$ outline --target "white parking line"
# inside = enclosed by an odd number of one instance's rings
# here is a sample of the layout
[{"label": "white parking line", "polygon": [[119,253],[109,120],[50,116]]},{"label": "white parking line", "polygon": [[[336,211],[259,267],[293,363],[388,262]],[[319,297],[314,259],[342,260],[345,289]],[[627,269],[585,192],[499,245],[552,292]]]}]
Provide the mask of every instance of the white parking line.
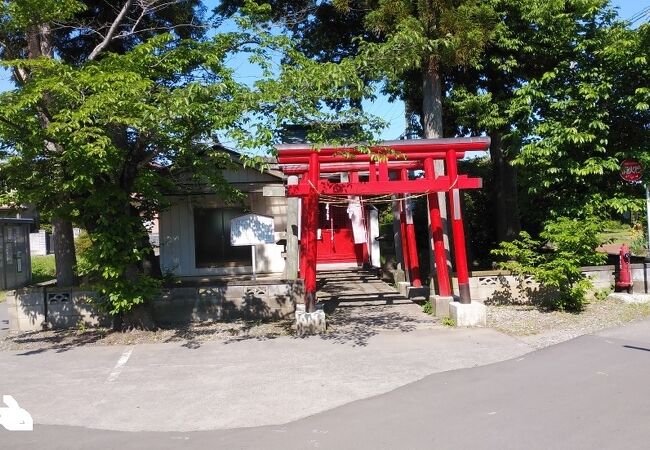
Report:
[{"label": "white parking line", "polygon": [[125,365],[128,361],[133,351],[133,347],[128,347],[122,354],[118,360],[116,364],[106,380],[107,383],[115,382],[119,376]]}]

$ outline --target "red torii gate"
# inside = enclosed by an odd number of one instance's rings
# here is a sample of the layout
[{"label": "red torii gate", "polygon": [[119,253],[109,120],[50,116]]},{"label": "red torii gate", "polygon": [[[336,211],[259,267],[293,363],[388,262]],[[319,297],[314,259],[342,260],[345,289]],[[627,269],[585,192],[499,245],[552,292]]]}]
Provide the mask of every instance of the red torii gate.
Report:
[{"label": "red torii gate", "polygon": [[[288,175],[298,175],[300,179],[298,184],[287,186],[287,196],[302,198],[300,254],[300,272],[305,284],[305,312],[315,312],[316,293],[317,233],[319,218],[318,200],[320,195],[337,196],[362,196],[418,194],[426,194],[428,198],[431,232],[433,238],[439,296],[452,296],[443,237],[443,227],[437,193],[447,192],[454,248],[454,257],[461,303],[471,303],[463,221],[461,211],[459,191],[463,189],[476,189],[482,187],[482,179],[457,174],[457,160],[464,157],[466,151],[487,151],[491,140],[487,137],[469,138],[435,139],[388,141],[372,146],[370,154],[358,151],[355,147],[324,147],[317,149],[308,144],[286,144],[278,146],[278,161],[283,172]],[[405,204],[401,202],[401,238],[405,265],[411,275],[412,284],[417,287],[421,285],[414,228],[413,224],[404,220]],[[347,171],[349,181],[336,183],[321,178],[321,174],[328,174]],[[444,160],[445,175],[436,175],[434,170],[435,160]],[[408,174],[415,170],[423,171],[425,177],[415,179]],[[367,173],[368,180],[361,182],[359,176],[360,172]]]}]

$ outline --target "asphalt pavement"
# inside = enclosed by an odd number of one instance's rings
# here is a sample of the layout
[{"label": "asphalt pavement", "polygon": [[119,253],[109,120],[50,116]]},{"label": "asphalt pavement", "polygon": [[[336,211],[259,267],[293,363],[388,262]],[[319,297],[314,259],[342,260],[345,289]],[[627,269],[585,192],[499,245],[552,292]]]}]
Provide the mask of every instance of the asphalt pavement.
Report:
[{"label": "asphalt pavement", "polygon": [[[0,429],[0,442],[3,448],[118,448],[124,450],[133,448],[322,449],[523,449],[646,449],[650,439],[650,321],[642,321],[620,328],[582,337],[502,362],[478,367],[437,373],[386,393],[350,403],[282,425],[189,432],[123,432],[76,427],[36,424],[33,432],[7,432]],[[320,390],[307,384],[296,384],[294,389],[303,391],[305,397]],[[330,380],[339,384],[345,380]]]},{"label": "asphalt pavement", "polygon": [[433,373],[501,361],[529,352],[531,347],[491,329],[447,329],[417,330],[410,332],[388,332],[372,336],[360,347],[356,338],[346,341],[326,335],[307,338],[246,339],[234,342],[206,342],[190,346],[181,342],[122,346],[91,346],[50,350],[0,351],[0,392],[11,395],[31,414],[37,424],[78,426],[121,431],[192,431],[283,424],[358,400],[387,392]]}]

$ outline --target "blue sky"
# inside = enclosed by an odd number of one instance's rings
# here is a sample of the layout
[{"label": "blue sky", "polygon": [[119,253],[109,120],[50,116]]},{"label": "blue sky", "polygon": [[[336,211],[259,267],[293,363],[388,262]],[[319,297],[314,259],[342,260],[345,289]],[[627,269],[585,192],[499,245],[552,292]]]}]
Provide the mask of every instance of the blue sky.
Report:
[{"label": "blue sky", "polygon": [[[380,138],[387,140],[396,139],[404,130],[404,106],[402,102],[389,102],[386,97],[381,97],[373,102],[365,102],[364,107],[368,113],[381,117],[391,125],[381,134]],[[613,0],[612,4],[619,9],[619,15],[625,19],[629,19],[645,8],[650,8],[650,0]],[[0,69],[0,91],[11,89],[11,85],[9,73]],[[209,8],[218,3],[218,0],[209,0],[205,2]],[[242,78],[249,76],[247,73],[241,73]],[[241,65],[245,72],[246,65]],[[648,20],[646,15],[646,21]]]}]

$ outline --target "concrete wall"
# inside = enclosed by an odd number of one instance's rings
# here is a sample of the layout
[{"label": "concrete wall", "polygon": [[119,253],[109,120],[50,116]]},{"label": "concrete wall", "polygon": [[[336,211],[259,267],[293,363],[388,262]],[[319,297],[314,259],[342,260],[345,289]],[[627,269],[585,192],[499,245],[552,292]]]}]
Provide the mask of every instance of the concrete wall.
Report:
[{"label": "concrete wall", "polygon": [[643,263],[639,264],[632,264],[632,279],[634,283],[634,292],[639,293],[650,293],[650,263]]},{"label": "concrete wall", "polygon": [[43,288],[35,288],[31,289],[22,289],[14,291],[7,291],[6,298],[9,321],[9,327],[12,332],[41,330],[44,326],[45,322],[45,302],[43,292]]},{"label": "concrete wall", "polygon": [[[181,277],[248,274],[252,273],[252,266],[197,268],[195,263],[194,216],[193,208],[198,207],[211,207],[218,208],[226,206],[217,196],[208,194],[179,197],[172,199],[170,208],[160,213],[160,264],[163,272],[169,272]],[[254,213],[274,217],[274,224],[276,241],[284,237],[286,230],[286,197],[264,197],[262,192],[249,192],[247,196],[246,206]],[[257,273],[282,273],[285,265],[283,254],[284,247],[276,244],[256,246]]]},{"label": "concrete wall", "polygon": [[304,293],[302,281],[292,281],[280,282],[276,280],[261,281],[249,282],[241,281],[235,284],[231,283],[201,287],[194,287],[176,288],[164,291],[159,299],[153,301],[153,314],[157,323],[167,325],[175,325],[197,321],[217,321],[239,319],[274,319],[291,318],[295,312],[296,304],[302,301]]},{"label": "concrete wall", "polygon": [[[232,320],[240,318],[245,319],[272,319],[291,318],[295,312],[296,303],[301,302],[304,294],[302,281],[275,280],[226,282],[204,286],[164,289],[159,297],[151,303],[154,320],[161,325],[178,325],[194,322]],[[75,328],[81,325],[89,327],[96,326],[110,326],[111,320],[109,316],[99,312],[97,294],[89,291],[73,291],[48,287],[38,287],[7,292],[7,302],[11,332],[37,331],[46,328]]]},{"label": "concrete wall", "polygon": [[72,291],[48,287],[49,288],[41,287],[37,288],[27,288],[8,292],[7,297],[10,331],[34,331],[46,328],[70,328],[82,325],[87,326],[110,326],[110,319],[98,312],[96,294],[89,291]]},{"label": "concrete wall", "polygon": [[[505,295],[515,300],[525,301],[520,288],[525,289],[529,288],[534,289],[540,286],[530,275],[521,280],[505,271],[473,271],[470,275],[470,292],[472,299],[481,300],[494,300],[496,296]],[[582,273],[591,278],[596,289],[613,288],[615,280],[614,276],[615,266],[601,266],[583,267]],[[632,278],[634,282],[634,293],[650,292],[650,264],[632,264]],[[458,293],[458,280],[454,276],[453,281],[454,290]]]}]

